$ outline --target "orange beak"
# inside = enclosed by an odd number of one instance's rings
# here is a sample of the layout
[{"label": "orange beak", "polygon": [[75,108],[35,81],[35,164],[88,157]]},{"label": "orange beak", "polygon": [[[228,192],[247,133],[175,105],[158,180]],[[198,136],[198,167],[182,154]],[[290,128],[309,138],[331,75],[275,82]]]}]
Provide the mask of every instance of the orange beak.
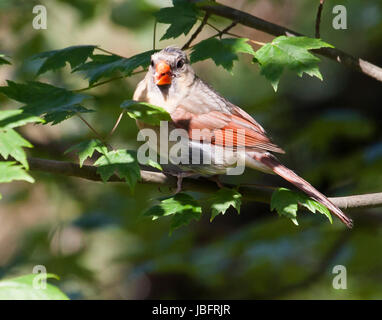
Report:
[{"label": "orange beak", "polygon": [[155,80],[157,85],[166,85],[171,84],[171,69],[169,65],[164,61],[160,61],[156,66]]}]

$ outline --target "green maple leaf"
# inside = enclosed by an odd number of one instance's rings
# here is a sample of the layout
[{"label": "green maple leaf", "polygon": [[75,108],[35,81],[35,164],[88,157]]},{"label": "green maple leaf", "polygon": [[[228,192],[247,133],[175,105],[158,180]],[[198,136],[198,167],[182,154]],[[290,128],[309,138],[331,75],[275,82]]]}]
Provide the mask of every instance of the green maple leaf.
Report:
[{"label": "green maple leaf", "polygon": [[97,139],[93,139],[91,140],[87,140],[73,146],[67,150],[66,149],[65,154],[75,151],[78,153],[80,167],[82,167],[85,160],[92,157],[95,151],[97,151],[102,154],[106,154],[107,153],[107,149],[103,143],[99,140]]},{"label": "green maple leaf", "polygon": [[36,279],[38,284],[39,283],[49,278],[53,278],[59,280],[59,278],[57,275],[44,273],[40,273],[36,274],[30,274],[17,277],[0,281],[0,300],[69,300],[65,293],[64,293],[58,288],[52,284],[46,283],[46,287],[42,290],[35,287]]},{"label": "green maple leaf", "polygon": [[29,123],[34,123],[38,122],[43,123],[44,121],[43,119],[27,113],[20,109],[16,109],[18,110],[6,110],[0,111],[0,129],[9,129],[22,126]]},{"label": "green maple leaf", "polygon": [[285,188],[280,188],[273,192],[271,199],[271,211],[276,210],[279,215],[285,216],[290,219],[296,225],[298,225],[297,218],[298,205],[300,204],[309,210],[314,213],[319,212],[326,216],[332,224],[332,218],[329,211],[326,207],[314,200],[299,192],[295,192]]},{"label": "green maple leaf", "polygon": [[211,58],[217,66],[221,65],[227,70],[231,72],[233,67],[233,62],[238,59],[238,53],[245,53],[253,55],[255,54],[251,46],[247,43],[248,39],[244,38],[230,38],[222,39],[212,38],[200,42],[192,48],[192,52],[190,58],[191,63],[193,63]]},{"label": "green maple leaf", "polygon": [[85,62],[92,54],[96,46],[92,45],[81,45],[77,46],[73,46],[58,50],[43,52],[33,56],[31,59],[45,59],[43,63],[39,69],[37,75],[44,73],[49,70],[55,70],[59,68],[65,67],[67,62],[69,63],[72,69]]},{"label": "green maple leaf", "polygon": [[304,194],[300,194],[299,203],[299,204],[303,206],[313,213],[319,212],[327,217],[331,224],[333,223],[331,214],[327,207],[326,207],[322,204],[310,198]]},{"label": "green maple leaf", "polygon": [[13,157],[13,158],[21,163],[24,167],[28,169],[28,164],[25,152],[22,147],[32,148],[33,146],[18,133],[13,129],[0,129],[0,154],[4,159],[8,159],[9,156]]},{"label": "green maple leaf", "polygon": [[173,7],[161,8],[155,15],[158,22],[166,24],[170,24],[170,26],[162,37],[161,40],[173,38],[176,38],[183,34],[186,35],[188,34],[196,22],[200,14],[200,12],[194,4],[184,0],[173,0]]},{"label": "green maple leaf", "polygon": [[211,198],[212,202],[211,207],[211,216],[210,221],[212,221],[216,216],[220,214],[224,215],[227,209],[231,206],[236,209],[238,213],[240,213],[241,201],[242,196],[238,191],[234,189],[222,188]]},{"label": "green maple leaf", "polygon": [[140,168],[136,157],[136,153],[132,151],[122,150],[115,150],[107,152],[103,155],[96,161],[94,165],[98,167],[97,172],[101,177],[104,182],[107,182],[113,174],[117,174],[120,178],[124,179],[129,186],[132,191],[133,191],[137,181],[140,179]]},{"label": "green maple leaf", "polygon": [[152,207],[143,214],[145,216],[150,216],[154,220],[166,216],[172,216],[170,229],[170,233],[174,230],[184,225],[188,224],[193,220],[199,220],[201,216],[202,210],[201,206],[194,198],[187,194],[183,193],[179,193],[171,197],[162,200],[159,204]]},{"label": "green maple leaf", "polygon": [[132,72],[139,67],[146,68],[150,63],[151,55],[158,50],[151,50],[133,56],[129,58],[124,58],[119,56],[113,55],[93,55],[90,57],[92,61],[82,64],[75,68],[72,72],[80,72],[85,75],[85,78],[89,79],[89,85],[96,83],[100,79],[104,77],[109,77],[117,71],[122,72],[125,76],[131,75]]},{"label": "green maple leaf", "polygon": [[16,180],[23,180],[32,183],[34,183],[34,179],[29,175],[21,165],[16,164],[16,162],[8,161],[0,161],[0,183],[7,183]]},{"label": "green maple leaf", "polygon": [[37,82],[28,82],[25,84],[20,84],[7,80],[8,86],[4,86],[0,87],[0,92],[12,99],[25,104],[21,109],[32,115],[39,116],[43,116],[47,123],[56,124],[78,113],[92,112],[80,105],[88,97],[87,95],[75,93],[62,88],[56,87],[45,83]]},{"label": "green maple leaf", "polygon": [[148,124],[155,125],[160,125],[160,121],[171,121],[171,117],[167,111],[160,107],[144,102],[140,102],[132,100],[126,100],[121,104],[121,108],[125,109],[130,117],[134,119],[139,120]]},{"label": "green maple leaf", "polygon": [[271,42],[266,44],[254,53],[255,58],[254,61],[259,63],[261,72],[271,83],[275,91],[277,91],[279,81],[285,68],[297,73],[301,77],[304,72],[311,76],[315,76],[321,80],[323,79],[318,67],[319,59],[307,50],[318,49],[324,47],[334,47],[320,39],[315,39],[307,37],[291,37],[281,36],[276,38]]}]

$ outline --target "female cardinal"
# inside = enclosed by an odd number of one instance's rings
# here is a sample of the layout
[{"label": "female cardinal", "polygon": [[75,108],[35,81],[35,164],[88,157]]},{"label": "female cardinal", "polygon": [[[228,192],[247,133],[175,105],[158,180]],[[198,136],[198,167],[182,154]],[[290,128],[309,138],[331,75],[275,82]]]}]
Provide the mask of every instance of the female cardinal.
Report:
[{"label": "female cardinal", "polygon": [[[195,75],[186,54],[181,50],[175,47],[168,47],[152,55],[149,69],[144,79],[138,85],[132,98],[137,101],[145,102],[162,107],[170,114],[172,121],[168,124],[171,131],[176,128],[184,129],[188,148],[205,158],[212,157],[212,161],[183,164],[179,164],[182,173],[178,175],[178,189],[181,189],[181,178],[192,173],[207,175],[224,174],[225,170],[232,167],[231,159],[216,159],[216,154],[222,155],[228,150],[236,156],[240,147],[244,152],[244,160],[245,166],[265,172],[279,175],[300,189],[313,199],[324,205],[346,225],[352,228],[352,221],[335,205],[325,196],[318,191],[309,183],[289,169],[282,165],[271,152],[284,153],[284,151],[270,141],[261,125],[242,109],[228,101]],[[139,129],[149,127],[159,133],[160,127],[150,126],[138,120]],[[211,150],[214,150],[214,156],[210,156]],[[223,153],[215,152],[221,150]]]}]

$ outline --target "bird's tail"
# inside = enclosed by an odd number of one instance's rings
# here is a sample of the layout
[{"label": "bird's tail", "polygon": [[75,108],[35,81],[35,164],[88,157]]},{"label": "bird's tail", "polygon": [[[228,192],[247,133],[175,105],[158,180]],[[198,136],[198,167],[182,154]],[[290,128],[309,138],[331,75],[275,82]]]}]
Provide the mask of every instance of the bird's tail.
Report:
[{"label": "bird's tail", "polygon": [[347,227],[352,228],[353,226],[353,221],[349,218],[335,205],[324,195],[314,188],[311,184],[283,165],[273,156],[269,154],[261,153],[263,154],[257,153],[252,157],[256,160],[271,169],[275,173],[291,183],[304,192],[313,199],[327,207],[330,211],[340,219]]}]

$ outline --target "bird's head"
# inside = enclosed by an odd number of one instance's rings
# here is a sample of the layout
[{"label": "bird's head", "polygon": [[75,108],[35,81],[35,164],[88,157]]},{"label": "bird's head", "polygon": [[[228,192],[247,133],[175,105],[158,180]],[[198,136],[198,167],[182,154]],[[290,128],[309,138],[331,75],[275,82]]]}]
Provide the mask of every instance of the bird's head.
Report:
[{"label": "bird's head", "polygon": [[149,70],[150,75],[154,84],[160,88],[177,87],[180,83],[184,83],[188,80],[192,80],[194,73],[189,63],[189,61],[185,52],[178,48],[170,46],[152,55]]}]

